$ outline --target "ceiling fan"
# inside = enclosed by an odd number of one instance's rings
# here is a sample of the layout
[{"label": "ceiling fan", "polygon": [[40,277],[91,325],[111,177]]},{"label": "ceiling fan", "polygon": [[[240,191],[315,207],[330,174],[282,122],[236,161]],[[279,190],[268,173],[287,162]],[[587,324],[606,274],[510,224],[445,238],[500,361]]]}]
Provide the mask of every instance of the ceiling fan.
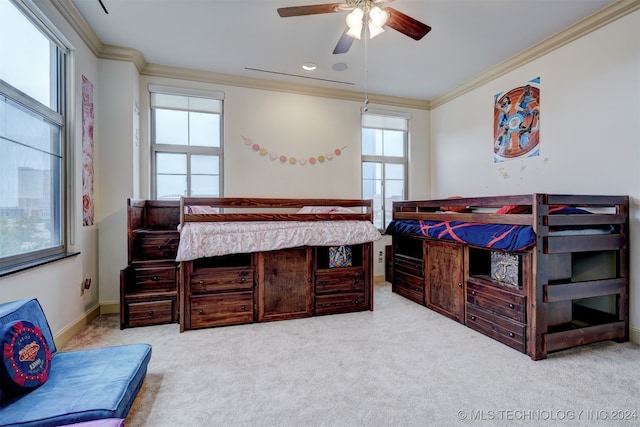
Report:
[{"label": "ceiling fan", "polygon": [[347,26],[334,49],[333,54],[347,53],[355,38],[360,39],[364,22],[367,26],[369,38],[372,38],[384,31],[383,26],[387,26],[415,40],[419,40],[430,31],[431,27],[390,7],[384,7],[384,4],[395,0],[346,0],[346,3],[334,3],[277,8],[280,17],[291,17],[307,15],[352,11],[347,16]]}]

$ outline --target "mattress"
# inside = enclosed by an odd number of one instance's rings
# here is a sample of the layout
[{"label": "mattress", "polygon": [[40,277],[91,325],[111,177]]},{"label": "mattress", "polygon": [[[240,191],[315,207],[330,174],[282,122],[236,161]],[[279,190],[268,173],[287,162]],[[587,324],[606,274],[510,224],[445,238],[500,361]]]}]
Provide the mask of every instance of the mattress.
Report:
[{"label": "mattress", "polygon": [[381,238],[381,234],[375,226],[369,221],[256,221],[254,222],[190,222],[184,224],[180,229],[180,238],[176,261],[188,261],[200,258],[225,255],[237,253],[252,253],[306,246],[338,246],[359,244],[376,241]]}]

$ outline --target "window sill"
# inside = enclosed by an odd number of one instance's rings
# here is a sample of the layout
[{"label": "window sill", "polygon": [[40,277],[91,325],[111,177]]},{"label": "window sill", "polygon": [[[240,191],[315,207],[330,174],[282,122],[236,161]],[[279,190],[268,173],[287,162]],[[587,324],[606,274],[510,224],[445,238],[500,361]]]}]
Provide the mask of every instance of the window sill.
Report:
[{"label": "window sill", "polygon": [[80,254],[80,252],[64,252],[59,254],[53,255],[23,263],[13,265],[0,269],[0,277],[3,277],[12,274],[30,269],[58,261],[64,259],[76,256]]}]

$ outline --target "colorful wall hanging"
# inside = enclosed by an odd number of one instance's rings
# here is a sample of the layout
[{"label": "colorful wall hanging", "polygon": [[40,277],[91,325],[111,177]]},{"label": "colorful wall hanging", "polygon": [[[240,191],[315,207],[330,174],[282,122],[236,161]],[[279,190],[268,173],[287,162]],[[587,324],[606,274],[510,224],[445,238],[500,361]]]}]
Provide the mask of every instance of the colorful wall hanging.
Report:
[{"label": "colorful wall hanging", "polygon": [[311,156],[303,158],[296,158],[296,157],[283,154],[279,154],[271,151],[253,142],[251,138],[248,138],[241,135],[244,141],[244,144],[249,147],[255,152],[273,161],[278,161],[283,164],[287,163],[291,165],[299,164],[299,165],[303,166],[307,164],[313,165],[317,163],[321,164],[328,160],[333,160],[334,156],[340,156],[346,147],[338,148],[334,149],[331,153],[316,155],[318,156]]},{"label": "colorful wall hanging", "polygon": [[540,94],[540,77],[528,81],[524,86],[517,87],[505,92],[501,92],[495,95],[494,104],[494,163],[521,158],[539,156]]},{"label": "colorful wall hanging", "polygon": [[94,224],[94,190],[93,186],[94,180],[94,141],[93,137],[94,123],[93,85],[83,74],[82,79],[82,191],[83,213],[83,226],[90,226]]}]

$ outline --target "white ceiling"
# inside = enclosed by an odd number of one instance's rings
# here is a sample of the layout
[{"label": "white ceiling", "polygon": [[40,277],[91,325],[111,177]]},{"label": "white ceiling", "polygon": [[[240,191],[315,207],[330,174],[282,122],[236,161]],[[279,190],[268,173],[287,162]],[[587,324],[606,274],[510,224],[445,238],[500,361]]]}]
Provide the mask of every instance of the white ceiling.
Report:
[{"label": "white ceiling", "polygon": [[[276,8],[313,4],[332,3],[319,0],[102,0],[109,13],[105,14],[98,0],[71,0],[104,44],[136,49],[141,52],[148,63],[287,82],[296,85],[302,84],[428,101],[444,94],[485,71],[616,1],[612,0],[395,0],[390,6],[432,27],[431,32],[420,41],[416,41],[390,28],[376,39],[355,41],[348,53],[334,56],[332,52],[345,27],[346,12],[283,18],[279,17]],[[302,71],[301,64],[309,61],[318,63],[318,70],[311,72]],[[333,71],[332,65],[342,62],[349,67],[344,71]]]}]

